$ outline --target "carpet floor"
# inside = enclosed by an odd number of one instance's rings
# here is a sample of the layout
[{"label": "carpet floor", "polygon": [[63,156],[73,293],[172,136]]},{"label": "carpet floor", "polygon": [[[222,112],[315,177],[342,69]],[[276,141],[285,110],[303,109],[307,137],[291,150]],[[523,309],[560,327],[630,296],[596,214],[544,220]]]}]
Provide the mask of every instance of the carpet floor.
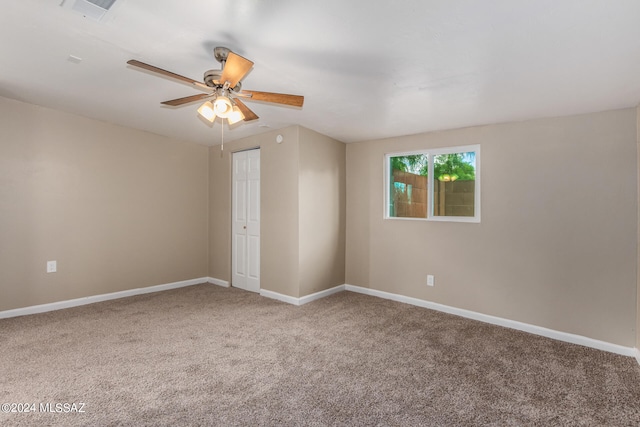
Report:
[{"label": "carpet floor", "polygon": [[81,426],[205,426],[288,425],[471,426],[640,426],[640,368],[635,359],[541,337],[430,310],[345,291],[300,307],[296,307],[239,290],[206,284],[35,315],[0,320],[0,426]]}]

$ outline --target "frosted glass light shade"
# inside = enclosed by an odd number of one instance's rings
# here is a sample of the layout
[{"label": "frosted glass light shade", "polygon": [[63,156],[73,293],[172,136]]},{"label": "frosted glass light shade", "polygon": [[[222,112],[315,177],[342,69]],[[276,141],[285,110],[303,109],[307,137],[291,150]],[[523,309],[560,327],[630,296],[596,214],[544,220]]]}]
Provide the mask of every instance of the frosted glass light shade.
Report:
[{"label": "frosted glass light shade", "polygon": [[224,96],[219,96],[214,102],[214,111],[216,115],[223,118],[227,118],[233,111],[233,107],[230,100]]},{"label": "frosted glass light shade", "polygon": [[216,114],[214,110],[214,105],[209,101],[207,101],[198,108],[197,112],[203,117],[207,120],[213,123],[216,117]]},{"label": "frosted glass light shade", "polygon": [[233,106],[232,112],[231,112],[227,118],[229,122],[230,126],[242,120],[244,120],[244,116],[240,110],[237,106]]}]

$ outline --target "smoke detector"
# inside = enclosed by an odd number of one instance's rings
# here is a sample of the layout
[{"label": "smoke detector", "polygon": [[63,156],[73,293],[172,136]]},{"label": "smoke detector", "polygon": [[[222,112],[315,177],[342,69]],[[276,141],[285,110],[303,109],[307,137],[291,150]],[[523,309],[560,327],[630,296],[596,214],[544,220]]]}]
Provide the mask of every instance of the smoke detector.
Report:
[{"label": "smoke detector", "polygon": [[112,7],[117,0],[64,0],[61,4],[61,6],[75,11],[81,14],[85,17],[99,22]]}]

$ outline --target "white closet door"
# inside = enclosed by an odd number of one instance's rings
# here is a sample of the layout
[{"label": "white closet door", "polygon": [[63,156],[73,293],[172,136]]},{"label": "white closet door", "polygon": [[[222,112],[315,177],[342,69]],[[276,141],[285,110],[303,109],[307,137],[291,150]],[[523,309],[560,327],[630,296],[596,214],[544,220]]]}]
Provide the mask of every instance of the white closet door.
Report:
[{"label": "white closet door", "polygon": [[232,286],[259,293],[260,287],[260,149],[233,153],[232,161],[233,165],[232,192]]}]

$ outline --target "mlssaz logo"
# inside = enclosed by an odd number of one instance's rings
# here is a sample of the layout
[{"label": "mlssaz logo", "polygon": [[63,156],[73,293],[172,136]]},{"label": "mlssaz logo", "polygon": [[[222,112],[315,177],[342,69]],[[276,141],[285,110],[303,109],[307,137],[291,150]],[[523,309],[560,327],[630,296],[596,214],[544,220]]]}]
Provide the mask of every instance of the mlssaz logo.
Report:
[{"label": "mlssaz logo", "polygon": [[58,413],[84,413],[85,403],[39,403],[39,412]]}]

